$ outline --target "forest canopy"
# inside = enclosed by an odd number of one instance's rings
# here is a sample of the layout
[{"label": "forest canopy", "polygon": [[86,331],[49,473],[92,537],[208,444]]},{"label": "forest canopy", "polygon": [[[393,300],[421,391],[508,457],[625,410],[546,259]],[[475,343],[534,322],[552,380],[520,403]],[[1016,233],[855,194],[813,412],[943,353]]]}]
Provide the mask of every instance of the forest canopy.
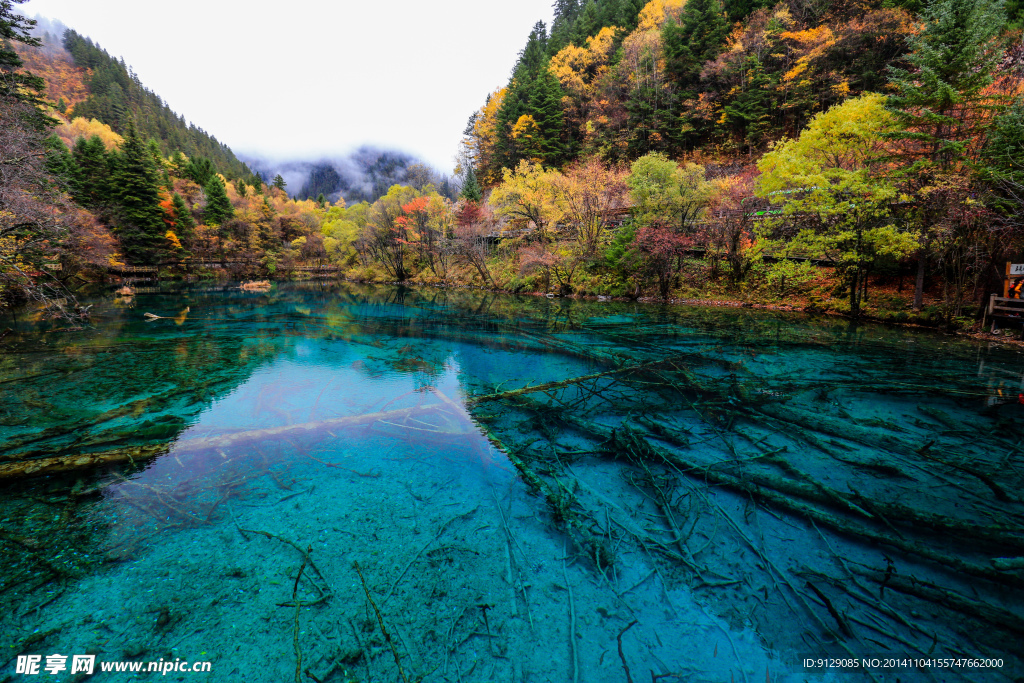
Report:
[{"label": "forest canopy", "polygon": [[[557,0],[552,24],[535,23],[506,82],[493,86],[466,124],[453,179],[399,154],[367,152],[362,180],[355,184],[330,162],[312,165],[303,186],[289,188],[280,174],[254,172],[214,137],[189,123],[141,83],[130,67],[75,31],[42,42],[31,35],[31,22],[4,6],[4,32],[16,49],[2,53],[6,106],[32,109],[35,122],[14,137],[45,152],[41,181],[62,218],[79,217],[75,232],[98,246],[70,254],[64,237],[46,237],[49,261],[65,263],[57,279],[132,264],[184,275],[284,277],[315,269],[363,280],[461,284],[566,295],[751,297],[769,301],[798,299],[855,315],[873,304],[869,288],[914,282],[904,306],[946,320],[979,314],[984,296],[999,289],[999,263],[1023,257],[1024,54],[1019,3],[967,0],[830,2],[739,0]],[[56,272],[39,257],[3,293],[11,301]],[[19,225],[24,234],[46,230],[35,218]]]}]

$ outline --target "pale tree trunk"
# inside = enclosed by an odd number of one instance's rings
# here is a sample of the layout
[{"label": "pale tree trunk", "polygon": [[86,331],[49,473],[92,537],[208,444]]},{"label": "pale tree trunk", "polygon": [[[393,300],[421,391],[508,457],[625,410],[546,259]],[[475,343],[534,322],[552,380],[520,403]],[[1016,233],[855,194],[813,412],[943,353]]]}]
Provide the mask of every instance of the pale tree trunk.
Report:
[{"label": "pale tree trunk", "polygon": [[927,258],[925,250],[920,250],[918,257],[918,267],[916,279],[913,307],[913,312],[921,312],[923,305],[923,295],[925,272]]}]

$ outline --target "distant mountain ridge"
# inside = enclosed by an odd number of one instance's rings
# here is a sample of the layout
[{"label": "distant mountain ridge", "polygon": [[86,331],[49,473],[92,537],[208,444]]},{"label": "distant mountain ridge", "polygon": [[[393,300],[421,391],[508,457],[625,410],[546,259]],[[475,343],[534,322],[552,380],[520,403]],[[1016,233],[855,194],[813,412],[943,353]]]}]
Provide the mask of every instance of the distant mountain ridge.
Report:
[{"label": "distant mountain ridge", "polygon": [[289,195],[299,199],[315,199],[321,194],[333,203],[342,197],[348,205],[363,201],[372,202],[386,194],[390,187],[397,184],[411,185],[419,189],[432,183],[442,195],[452,196],[455,191],[452,181],[405,152],[363,146],[346,155],[309,160],[270,160],[242,153],[238,154],[253,171],[268,180],[279,174],[286,181]]},{"label": "distant mountain ridge", "polygon": [[36,16],[37,24],[33,33],[43,42],[39,48],[15,45],[28,70],[44,78],[48,97],[62,114],[70,119],[77,117],[94,118],[121,134],[131,116],[142,138],[156,140],[166,157],[178,150],[190,158],[199,156],[209,158],[217,171],[230,180],[241,178],[251,183],[253,174],[270,184],[278,173],[284,178],[288,195],[300,199],[315,199],[321,194],[331,202],[343,198],[349,204],[374,201],[385,194],[393,184],[406,184],[421,188],[433,184],[442,195],[452,198],[458,193],[451,180],[406,152],[363,146],[347,154],[324,155],[317,158],[273,160],[254,154],[235,153],[230,147],[172,110],[157,94],[145,87],[123,58],[116,59],[88,37],[83,36],[59,21]]}]

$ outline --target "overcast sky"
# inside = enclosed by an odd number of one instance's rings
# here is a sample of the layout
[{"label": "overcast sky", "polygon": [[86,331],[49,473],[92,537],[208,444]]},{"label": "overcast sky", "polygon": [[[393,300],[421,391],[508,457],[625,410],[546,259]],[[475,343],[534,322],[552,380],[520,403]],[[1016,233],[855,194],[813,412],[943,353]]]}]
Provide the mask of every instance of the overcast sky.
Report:
[{"label": "overcast sky", "polygon": [[121,0],[31,0],[15,9],[28,16],[38,15],[62,21],[134,68],[144,85],[159,95],[176,111],[239,152],[285,158],[307,158],[346,151],[365,143],[408,151],[448,173],[468,117],[482,105],[488,93],[504,85],[535,21],[551,22],[551,0],[514,0],[498,3],[475,0],[409,0],[342,2],[307,0],[229,2],[225,0],[177,0],[173,4]]}]

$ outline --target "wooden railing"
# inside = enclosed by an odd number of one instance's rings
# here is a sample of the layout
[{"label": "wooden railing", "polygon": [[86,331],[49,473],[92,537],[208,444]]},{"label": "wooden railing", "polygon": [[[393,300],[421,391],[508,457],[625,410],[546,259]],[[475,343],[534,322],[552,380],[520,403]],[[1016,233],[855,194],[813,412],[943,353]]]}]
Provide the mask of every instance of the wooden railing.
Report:
[{"label": "wooden railing", "polygon": [[[234,265],[259,265],[258,261],[253,260],[195,261],[184,261],[162,263],[160,266],[138,266],[126,265],[108,266],[107,271],[111,273],[121,275],[157,273],[161,267],[169,268],[173,267],[200,268],[212,269],[217,268],[223,268]],[[300,272],[337,272],[342,268],[335,264],[323,264],[319,265],[306,265],[293,267],[288,270]]]},{"label": "wooden railing", "polygon": [[297,266],[290,269],[299,272],[336,272],[342,269],[337,265],[328,265],[313,266]]},{"label": "wooden railing", "polygon": [[154,273],[158,272],[158,266],[137,266],[123,265],[113,266],[108,266],[108,271],[114,273],[122,274],[133,273]]},{"label": "wooden railing", "polygon": [[997,332],[1001,321],[1004,327],[1013,322],[1022,323],[1021,338],[1024,338],[1024,299],[1008,297],[999,297],[992,293],[989,300],[989,304],[986,313],[987,317],[992,319],[992,333]]}]

